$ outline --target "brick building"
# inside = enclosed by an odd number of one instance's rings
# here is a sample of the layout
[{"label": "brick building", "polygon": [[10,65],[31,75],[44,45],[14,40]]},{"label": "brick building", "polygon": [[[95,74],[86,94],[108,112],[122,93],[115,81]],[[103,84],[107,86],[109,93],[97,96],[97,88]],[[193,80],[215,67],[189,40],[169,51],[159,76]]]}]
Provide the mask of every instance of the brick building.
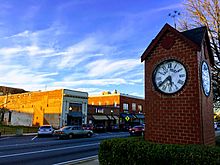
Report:
[{"label": "brick building", "polygon": [[10,87],[2,86],[0,86],[0,95],[14,94],[23,93],[28,92],[23,89]]},{"label": "brick building", "polygon": [[[104,92],[103,91],[101,95],[93,95],[89,96],[88,101],[89,106],[88,109],[88,114],[90,114],[90,116],[94,115],[98,115],[102,114],[104,116],[108,115],[107,116],[108,118],[103,117],[103,120],[99,122],[101,122],[108,126],[107,124],[110,117],[108,116],[113,116],[115,119],[114,123],[116,124],[120,124],[120,127],[123,128],[128,126],[132,126],[145,123],[144,122],[144,109],[145,101],[143,98],[125,94],[120,93],[116,91],[112,92],[114,93],[108,92]],[[95,118],[93,118],[93,122],[97,122]],[[94,109],[95,106],[95,111]]]},{"label": "brick building", "polygon": [[[181,32],[166,24],[152,41],[142,55],[141,60],[145,62],[145,86],[146,114],[145,119],[147,120],[145,134],[145,139],[160,143],[194,144],[213,144],[215,143],[213,123],[213,99],[210,70],[209,66],[213,66],[214,60],[211,49],[208,34],[206,27],[195,28],[187,31]],[[203,64],[204,64],[206,65],[203,71]],[[159,77],[156,77],[156,73],[158,73]],[[207,88],[203,88],[205,84]],[[204,79],[203,76],[207,76]],[[176,91],[172,93],[173,90]]]},{"label": "brick building", "polygon": [[40,92],[42,91],[34,92],[30,92],[15,94],[9,94],[4,96],[0,96],[1,110],[1,116],[0,118],[3,123],[10,125],[24,125],[28,126],[37,125],[51,124],[55,127],[61,127],[65,125],[70,125],[74,124],[81,125],[82,123],[86,123],[87,119],[87,111],[88,97],[88,93],[64,89],[57,90],[49,91]]}]

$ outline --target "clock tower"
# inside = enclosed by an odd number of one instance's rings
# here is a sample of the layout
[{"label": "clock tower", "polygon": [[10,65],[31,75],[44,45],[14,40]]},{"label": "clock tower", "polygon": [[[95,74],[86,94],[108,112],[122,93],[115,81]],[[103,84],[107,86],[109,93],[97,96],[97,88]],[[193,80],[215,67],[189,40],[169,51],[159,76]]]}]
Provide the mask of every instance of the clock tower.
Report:
[{"label": "clock tower", "polygon": [[141,56],[141,60],[145,63],[145,119],[146,122],[145,137],[146,140],[160,143],[181,144],[197,144],[214,145],[215,141],[213,107],[213,97],[211,85],[211,68],[214,64],[214,60],[209,41],[208,34],[206,27],[197,28],[182,32],[180,32],[166,23],[165,25]]}]

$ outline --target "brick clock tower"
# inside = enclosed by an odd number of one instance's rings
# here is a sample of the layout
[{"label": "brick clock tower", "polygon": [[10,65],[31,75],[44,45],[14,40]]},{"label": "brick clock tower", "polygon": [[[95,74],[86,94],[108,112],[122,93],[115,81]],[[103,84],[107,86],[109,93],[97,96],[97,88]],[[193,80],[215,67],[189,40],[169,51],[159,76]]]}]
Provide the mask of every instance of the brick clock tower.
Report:
[{"label": "brick clock tower", "polygon": [[215,145],[215,137],[213,119],[214,121],[213,110],[213,99],[211,79],[211,67],[214,63],[214,59],[212,53],[206,27],[198,28],[182,32],[178,31],[166,23],[165,25],[141,56],[141,60],[145,62],[145,116],[146,126],[145,139],[151,141],[159,143],[182,144],[194,144]]}]

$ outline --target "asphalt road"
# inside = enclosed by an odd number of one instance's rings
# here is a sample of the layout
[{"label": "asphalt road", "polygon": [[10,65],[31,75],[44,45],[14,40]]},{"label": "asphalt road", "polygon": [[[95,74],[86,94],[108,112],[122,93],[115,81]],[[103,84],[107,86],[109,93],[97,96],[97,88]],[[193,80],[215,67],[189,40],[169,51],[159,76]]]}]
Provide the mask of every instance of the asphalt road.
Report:
[{"label": "asphalt road", "polygon": [[94,136],[90,138],[77,138],[65,140],[59,140],[55,137],[51,137],[39,138],[35,136],[10,137],[0,137],[0,165],[8,165],[12,164],[21,165],[29,165],[27,164],[36,165],[42,165],[61,164],[70,161],[92,156],[97,155],[100,142],[105,139],[113,138],[118,137],[125,137],[129,136],[129,132],[115,132],[111,133],[104,133],[94,134]]}]

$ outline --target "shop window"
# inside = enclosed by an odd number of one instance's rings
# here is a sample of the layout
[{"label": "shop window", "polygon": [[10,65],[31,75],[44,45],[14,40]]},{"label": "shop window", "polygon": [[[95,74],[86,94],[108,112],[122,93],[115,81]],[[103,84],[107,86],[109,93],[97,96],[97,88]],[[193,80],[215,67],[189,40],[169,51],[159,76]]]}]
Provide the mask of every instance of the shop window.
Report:
[{"label": "shop window", "polygon": [[136,103],[132,103],[132,111],[136,111]]},{"label": "shop window", "polygon": [[128,104],[127,103],[123,103],[123,110],[124,112],[128,112]]},{"label": "shop window", "polygon": [[77,112],[81,112],[82,110],[82,104],[78,103],[69,103],[69,110],[72,111]]},{"label": "shop window", "polygon": [[142,105],[138,105],[138,111],[141,112],[143,111],[143,109]]}]

